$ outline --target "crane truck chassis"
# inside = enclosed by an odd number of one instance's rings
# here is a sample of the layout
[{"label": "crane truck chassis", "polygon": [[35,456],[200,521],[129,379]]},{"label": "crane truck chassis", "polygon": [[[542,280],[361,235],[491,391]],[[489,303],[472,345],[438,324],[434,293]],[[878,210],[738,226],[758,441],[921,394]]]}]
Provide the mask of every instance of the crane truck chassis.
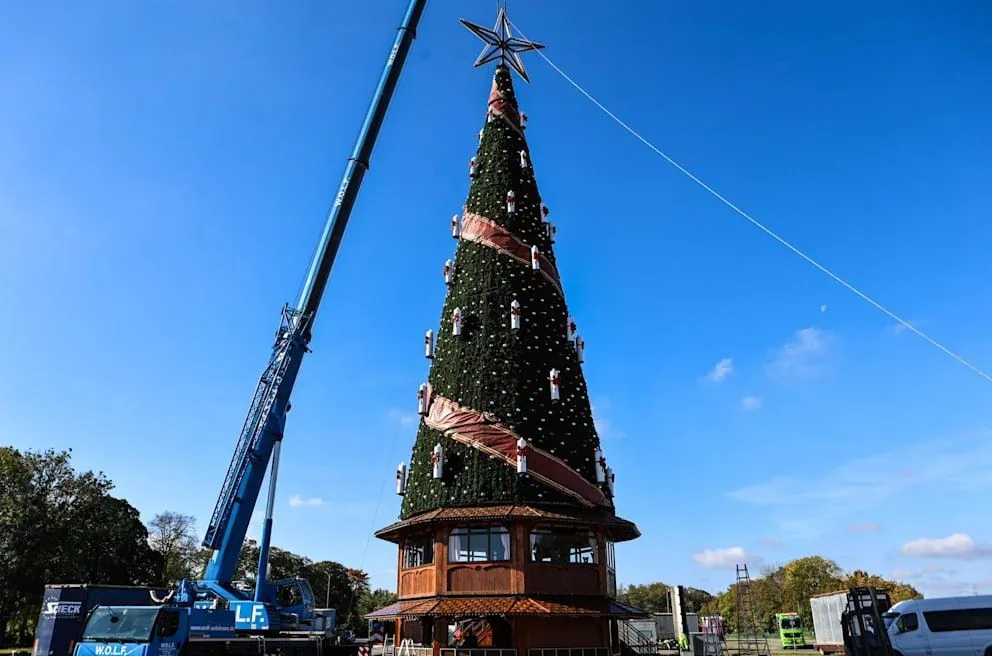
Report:
[{"label": "crane truck chassis", "polygon": [[285,656],[348,656],[357,652],[357,646],[338,643],[334,635],[309,632],[297,632],[239,634],[234,629],[235,611],[210,608],[169,606],[131,607],[98,606],[91,611],[80,641],[76,646],[75,656],[180,656],[281,654]]}]

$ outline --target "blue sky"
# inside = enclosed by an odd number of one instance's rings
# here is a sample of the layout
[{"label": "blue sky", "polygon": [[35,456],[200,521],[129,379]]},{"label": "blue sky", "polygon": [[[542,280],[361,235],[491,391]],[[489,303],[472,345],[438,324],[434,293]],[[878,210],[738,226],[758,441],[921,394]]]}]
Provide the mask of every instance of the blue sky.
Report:
[{"label": "blue sky", "polygon": [[[346,3],[108,2],[74,6],[10,5],[0,26],[0,286],[4,375],[0,377],[0,441],[23,449],[72,448],[77,466],[104,470],[147,519],[163,509],[208,516],[284,302],[293,300],[406,1]],[[639,524],[644,537],[617,549],[622,583],[661,581],[718,589],[732,581],[734,560],[773,563],[815,553],[916,584],[931,595],[991,589],[992,431],[988,382],[912,335],[748,224],[616,126],[537,57],[528,58],[533,85],[518,84],[540,187],[559,229],[557,251],[569,305],[587,343],[585,370],[607,455],[616,470],[619,511]],[[984,369],[992,369],[988,173],[992,168],[991,8],[983,2],[650,2],[602,3],[549,0],[510,4],[511,18],[560,66],[663,150],[796,245]],[[329,285],[309,356],[298,383],[284,447],[274,542],[294,551],[366,567],[377,585],[394,585],[395,550],[367,536],[398,514],[391,474],[413,444],[415,390],[426,374],[421,335],[436,324],[444,292],[439,268],[453,250],[447,226],[468,192],[466,169],[484,113],[491,73],[470,68],[480,46],[455,20],[493,21],[493,2],[431,0]]]}]

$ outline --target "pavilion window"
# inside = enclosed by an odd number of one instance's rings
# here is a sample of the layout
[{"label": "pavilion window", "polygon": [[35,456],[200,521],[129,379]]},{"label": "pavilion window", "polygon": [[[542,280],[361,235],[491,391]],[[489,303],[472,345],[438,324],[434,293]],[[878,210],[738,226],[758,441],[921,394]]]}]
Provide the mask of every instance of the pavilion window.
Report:
[{"label": "pavilion window", "polygon": [[432,564],[434,557],[434,538],[432,534],[422,534],[424,535],[412,536],[406,540],[404,550],[404,568],[414,568]]},{"label": "pavilion window", "polygon": [[538,562],[564,564],[598,564],[598,543],[594,533],[584,529],[570,529],[543,527],[537,527],[530,532],[530,558],[532,562]]},{"label": "pavilion window", "polygon": [[611,541],[606,541],[607,567],[607,592],[609,597],[616,598],[617,594],[616,563],[615,565],[615,543]]},{"label": "pavilion window", "polygon": [[448,558],[449,562],[498,562],[510,560],[510,536],[509,531],[504,525],[488,525],[455,527],[449,535]]}]

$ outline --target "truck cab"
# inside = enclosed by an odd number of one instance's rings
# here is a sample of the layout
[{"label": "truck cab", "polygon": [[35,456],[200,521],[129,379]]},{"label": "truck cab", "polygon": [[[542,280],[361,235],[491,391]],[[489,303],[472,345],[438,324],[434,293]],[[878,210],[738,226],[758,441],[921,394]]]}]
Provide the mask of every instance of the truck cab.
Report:
[{"label": "truck cab", "polygon": [[234,616],[231,611],[210,609],[167,606],[153,607],[128,607],[98,606],[90,613],[80,639],[76,645],[73,656],[179,656],[192,638],[234,638]]},{"label": "truck cab", "polygon": [[776,616],[776,622],[782,647],[786,649],[795,649],[806,646],[802,622],[798,613],[778,613]]}]

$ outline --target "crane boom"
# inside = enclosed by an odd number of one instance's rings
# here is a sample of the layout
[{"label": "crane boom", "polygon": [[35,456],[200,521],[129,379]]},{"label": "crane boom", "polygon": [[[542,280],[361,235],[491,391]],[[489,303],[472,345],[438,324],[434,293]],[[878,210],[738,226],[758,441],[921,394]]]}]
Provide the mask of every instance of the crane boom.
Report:
[{"label": "crane boom", "polygon": [[308,351],[312,328],[338,249],[357,197],[394,90],[426,4],[426,0],[410,0],[405,16],[397,34],[342,179],[339,189],[308,271],[303,291],[295,308],[284,307],[279,329],[269,362],[260,378],[202,544],[214,551],[201,584],[219,594],[236,595],[230,585],[267,468],[272,460],[269,502],[260,550],[259,573],[256,585],[256,601],[260,601],[265,577],[278,453],[290,404],[290,397],[304,356]]}]

